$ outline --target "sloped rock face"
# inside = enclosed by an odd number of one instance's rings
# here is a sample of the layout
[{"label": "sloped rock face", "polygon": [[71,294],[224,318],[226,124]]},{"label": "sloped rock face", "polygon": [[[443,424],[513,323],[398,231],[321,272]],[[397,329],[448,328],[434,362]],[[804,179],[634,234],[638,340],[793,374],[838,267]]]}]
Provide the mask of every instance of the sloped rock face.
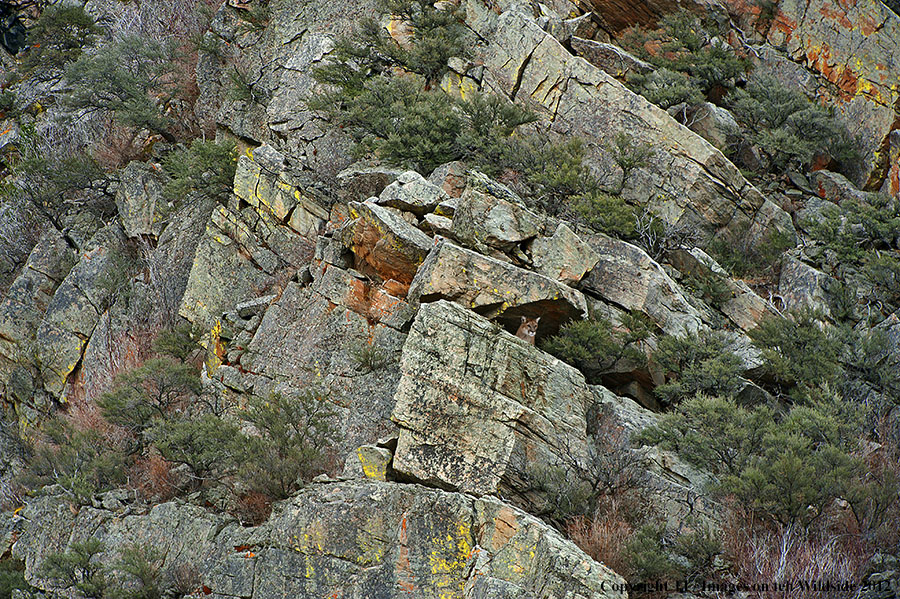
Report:
[{"label": "sloped rock face", "polygon": [[[393,396],[399,376],[396,364],[405,336],[400,330],[412,313],[403,301],[377,289],[357,275],[330,265],[323,265],[310,286],[303,287],[291,282],[279,299],[267,310],[242,356],[232,362],[245,372],[242,390],[264,396],[270,391],[301,392],[312,389],[324,390],[340,416],[339,449],[342,455],[361,445],[395,432],[388,419],[393,405]],[[371,369],[360,362],[359,352],[375,347],[382,363]]]},{"label": "sloped rock face", "polygon": [[84,348],[102,314],[106,304],[115,290],[107,281],[119,275],[125,250],[125,236],[120,226],[115,223],[106,227],[96,234],[89,244],[89,248],[58,287],[49,304],[36,334],[36,339],[40,363],[40,372],[44,388],[58,396],[63,392],[68,376],[78,365]]},{"label": "sloped rock face", "polygon": [[578,291],[547,277],[454,245],[445,241],[435,246],[417,273],[409,291],[409,301],[425,303],[442,299],[450,300],[490,318],[500,317],[509,326],[518,326],[518,318],[523,315],[541,318],[541,332],[550,331],[555,332],[561,324],[570,319],[587,317],[587,305],[584,297]]},{"label": "sloped rock face", "polygon": [[702,318],[699,312],[689,304],[674,281],[666,274],[662,267],[650,258],[643,250],[625,242],[601,235],[589,237],[589,243],[599,256],[599,263],[586,276],[580,284],[582,290],[628,310],[638,310],[650,316],[667,334],[680,335],[695,333],[702,327]]},{"label": "sloped rock face", "polygon": [[535,21],[518,11],[510,11],[500,16],[496,30],[485,53],[485,83],[489,88],[518,102],[535,105],[542,109],[552,131],[589,140],[589,157],[597,164],[599,172],[616,173],[616,168],[598,148],[619,133],[626,133],[639,143],[648,143],[655,151],[648,167],[633,172],[623,193],[627,198],[642,202],[649,200],[650,207],[666,221],[698,227],[708,233],[735,237],[748,234],[755,241],[765,230],[773,228],[793,236],[794,232],[789,216],[746,181],[735,166],[707,141],[676,123],[668,114],[627,89],[611,76],[580,58],[571,56],[552,36],[542,30]]},{"label": "sloped rock face", "polygon": [[230,206],[216,206],[206,227],[206,234],[199,244],[179,313],[190,321],[212,327],[223,312],[240,302],[261,295],[271,289],[283,286],[287,278],[311,260],[317,236],[329,215],[303,188],[296,185],[284,171],[284,156],[265,146],[240,157],[234,185],[235,199]]},{"label": "sloped rock face", "polygon": [[75,254],[61,234],[52,229],[44,234],[29,256],[23,268],[0,304],[0,390],[8,397],[16,395],[7,386],[14,371],[19,371],[21,376],[30,380],[32,375],[23,368],[34,349],[31,345],[40,323],[57,289],[76,261]]},{"label": "sloped rock face", "polygon": [[569,366],[523,342],[462,307],[445,301],[422,305],[406,342],[400,364],[402,375],[397,391],[392,419],[401,428],[393,466],[398,473],[435,484],[481,495],[496,493],[502,485],[522,476],[526,467],[537,468],[561,461],[558,454],[565,451],[577,456],[586,452],[586,411],[593,399],[582,375]]},{"label": "sloped rock face", "polygon": [[531,597],[545,599],[571,596],[604,599],[625,598],[627,594],[610,590],[625,581],[596,562],[537,519],[491,498],[482,499],[415,486],[371,481],[349,481],[313,485],[277,506],[269,522],[255,528],[245,528],[193,506],[176,503],[158,504],[147,515],[128,515],[87,507],[74,515],[59,498],[47,497],[27,507],[23,517],[47,527],[29,527],[18,537],[13,554],[26,560],[26,576],[40,588],[53,589],[36,574],[50,553],[64,551],[68,544],[101,533],[107,545],[102,560],[110,561],[130,544],[150,545],[164,555],[163,571],[189,566],[197,572],[206,597],[260,599],[289,596],[316,597],[444,598]]},{"label": "sloped rock face", "polygon": [[[900,126],[900,18],[877,0],[846,2],[835,0],[784,0],[777,3],[777,16],[769,25],[766,38],[774,46],[784,48],[787,56],[827,82],[814,90],[835,102],[839,108],[839,116],[853,134],[858,136],[864,152],[864,164],[854,178],[857,185],[874,191],[881,187],[890,169],[890,133]],[[747,0],[724,0],[731,12],[752,26],[756,26],[752,4]],[[773,68],[772,73],[777,76],[785,74]]]}]

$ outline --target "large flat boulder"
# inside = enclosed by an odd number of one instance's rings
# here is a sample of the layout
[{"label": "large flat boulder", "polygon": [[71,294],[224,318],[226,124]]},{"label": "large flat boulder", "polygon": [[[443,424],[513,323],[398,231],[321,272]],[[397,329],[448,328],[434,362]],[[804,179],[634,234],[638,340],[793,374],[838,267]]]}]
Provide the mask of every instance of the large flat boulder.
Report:
[{"label": "large flat boulder", "polygon": [[512,335],[460,305],[441,301],[421,306],[403,348],[400,366],[402,374],[396,393],[392,420],[401,428],[393,465],[397,473],[440,486],[480,495],[495,494],[504,486],[514,488],[524,474],[554,464],[586,453],[586,412],[593,396],[580,372]]},{"label": "large flat boulder", "polygon": [[170,574],[179,569],[195,572],[205,595],[215,598],[274,599],[278,597],[377,597],[385,599],[480,598],[532,598],[589,597],[593,599],[625,599],[623,579],[588,556],[542,521],[495,499],[474,497],[419,486],[364,480],[311,484],[296,496],[277,505],[269,521],[246,529],[233,520],[181,502],[161,503],[142,516],[89,507],[71,511],[63,498],[49,495],[30,502],[23,512],[26,523],[14,547],[14,555],[26,562],[26,579],[43,590],[64,592],[38,574],[49,555],[65,551],[71,543],[95,537],[105,545],[99,558],[107,563],[119,557],[124,549],[136,545],[153,547],[162,557],[161,570]]},{"label": "large flat boulder", "polygon": [[587,305],[584,296],[576,290],[548,277],[457,246],[447,241],[440,241],[433,249],[417,273],[410,287],[408,298],[413,303],[426,303],[442,299],[449,300],[490,318],[499,318],[514,330],[521,315],[541,317],[541,332],[555,332],[562,323],[573,318],[587,317]]}]

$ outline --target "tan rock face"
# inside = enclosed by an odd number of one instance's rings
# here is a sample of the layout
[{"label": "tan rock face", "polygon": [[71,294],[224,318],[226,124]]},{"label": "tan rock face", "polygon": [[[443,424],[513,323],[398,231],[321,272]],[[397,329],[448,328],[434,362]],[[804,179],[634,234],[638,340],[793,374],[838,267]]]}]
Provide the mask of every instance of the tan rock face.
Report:
[{"label": "tan rock face", "polygon": [[558,453],[565,451],[578,456],[587,450],[585,413],[593,398],[581,373],[457,304],[444,301],[422,305],[404,346],[401,362],[402,376],[396,392],[392,419],[401,429],[393,467],[399,473],[441,486],[481,495],[496,493],[502,485],[514,485],[522,470],[558,462]]},{"label": "tan rock face", "polygon": [[350,203],[350,216],[356,219],[342,235],[346,244],[356,256],[357,264],[363,263],[380,278],[386,281],[393,280],[405,286],[411,283],[419,267],[433,246],[431,238],[396,214],[368,200],[363,203]]},{"label": "tan rock face", "polygon": [[679,335],[696,332],[703,326],[701,316],[687,301],[676,284],[655,261],[641,249],[625,242],[601,235],[587,239],[591,246],[599,255],[599,263],[580,283],[580,288],[589,293],[628,310],[637,310],[649,316],[668,334]]},{"label": "tan rock face", "polygon": [[519,316],[541,317],[539,335],[555,332],[561,324],[572,318],[584,318],[587,314],[587,305],[584,297],[580,292],[547,277],[445,242],[439,242],[422,265],[410,287],[409,300],[413,303],[425,303],[443,299],[449,300],[490,318],[499,318],[514,331],[519,324]]}]

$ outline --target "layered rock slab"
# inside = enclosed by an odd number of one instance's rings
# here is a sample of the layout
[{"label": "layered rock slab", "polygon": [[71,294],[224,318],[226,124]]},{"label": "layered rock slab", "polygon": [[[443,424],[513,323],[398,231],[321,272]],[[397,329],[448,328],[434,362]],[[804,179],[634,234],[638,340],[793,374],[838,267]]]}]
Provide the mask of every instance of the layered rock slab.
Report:
[{"label": "layered rock slab", "polygon": [[625,586],[622,578],[593,560],[551,528],[535,518],[492,498],[483,499],[417,486],[366,480],[315,484],[276,506],[271,518],[259,527],[247,528],[194,506],[173,502],[154,506],[147,515],[126,515],[109,510],[86,507],[74,514],[60,497],[42,497],[25,508],[24,517],[32,523],[20,534],[13,553],[26,561],[26,578],[42,589],[60,591],[37,574],[49,554],[64,551],[70,543],[94,536],[106,544],[101,559],[106,563],[131,545],[150,545],[163,556],[162,571],[169,572],[186,565],[197,571],[206,596],[213,598],[273,599],[277,597],[358,597],[442,599],[497,597],[624,599],[626,594],[608,589]]},{"label": "layered rock slab", "polygon": [[432,484],[482,495],[496,493],[503,485],[513,484],[529,469],[559,462],[562,452],[568,457],[584,454],[587,441],[585,415],[593,397],[581,374],[571,367],[506,332],[494,324],[459,305],[444,300],[421,306],[405,343],[400,363],[401,376],[391,419],[401,428],[393,466],[398,473]]},{"label": "layered rock slab", "polygon": [[587,157],[598,166],[600,172],[615,173],[617,168],[602,149],[603,144],[611,142],[618,133],[628,134],[636,143],[647,143],[655,150],[647,166],[632,173],[623,193],[628,198],[644,203],[648,197],[653,211],[668,222],[699,227],[709,234],[718,233],[733,237],[748,235],[755,240],[772,227],[793,237],[794,232],[789,215],[768,200],[710,143],[677,123],[665,112],[627,89],[610,75],[581,58],[573,56],[531,18],[519,11],[508,11],[499,17],[497,28],[485,53],[485,80],[489,88],[512,99],[541,107],[552,131],[565,136],[577,136],[589,141]]},{"label": "layered rock slab", "polygon": [[443,299],[452,301],[491,318],[499,317],[509,326],[518,326],[518,316],[525,315],[542,317],[541,332],[555,332],[562,323],[573,318],[587,317],[587,303],[581,293],[551,278],[443,241],[438,241],[418,271],[411,284],[408,297],[411,303],[425,303]]}]

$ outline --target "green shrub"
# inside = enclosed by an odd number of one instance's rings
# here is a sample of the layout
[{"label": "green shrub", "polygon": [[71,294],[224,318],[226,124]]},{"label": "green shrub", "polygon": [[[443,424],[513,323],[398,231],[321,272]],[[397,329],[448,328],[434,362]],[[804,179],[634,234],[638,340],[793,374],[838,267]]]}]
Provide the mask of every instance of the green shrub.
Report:
[{"label": "green shrub", "polygon": [[150,546],[131,545],[124,548],[121,556],[113,568],[118,574],[116,578],[116,597],[123,599],[162,599],[166,594],[162,579],[161,567],[165,556],[161,552]]},{"label": "green shrub", "polygon": [[244,437],[241,473],[242,480],[254,491],[260,492],[272,498],[285,499],[316,475],[325,471],[334,434],[333,423],[335,415],[328,402],[321,393],[308,392],[292,398],[273,393],[267,399],[251,398],[246,409],[240,413],[240,418],[254,427],[256,435]]},{"label": "green shrub", "polygon": [[613,160],[622,172],[622,179],[617,191],[617,195],[621,193],[634,170],[648,166],[654,153],[653,149],[649,144],[637,142],[627,133],[620,132],[615,137],[608,149],[612,156]]},{"label": "green shrub", "polygon": [[183,323],[160,331],[152,343],[152,350],[158,354],[171,357],[181,362],[186,362],[191,355],[199,348],[199,341],[202,331],[200,326],[187,323]]},{"label": "green shrub", "polygon": [[[657,71],[647,76],[633,77],[629,83],[632,88],[652,102],[666,108],[685,102],[696,105],[706,97],[717,99],[734,87],[734,82],[748,70],[749,64],[745,58],[739,57],[731,47],[719,40],[726,36],[712,20],[707,20],[687,10],[681,10],[664,16],[660,21],[660,28],[655,31],[643,31],[637,28],[633,28],[620,37],[620,44],[658,67]],[[659,51],[652,53],[647,50],[648,45],[657,46]]]},{"label": "green shrub", "polygon": [[[642,337],[636,336],[634,332],[626,330],[616,330],[609,320],[593,319],[573,321],[562,326],[559,333],[543,341],[541,345],[542,349],[582,371],[589,382],[598,383],[601,379],[602,375],[610,371],[619,360],[626,359],[640,365],[646,362],[646,355],[634,346]],[[636,334],[646,336],[647,331],[640,331]]]},{"label": "green shrub", "polygon": [[91,15],[85,11],[83,6],[76,4],[55,4],[45,8],[33,26],[29,29],[28,36],[29,50],[24,55],[21,64],[26,72],[34,73],[44,80],[54,80],[60,77],[65,66],[79,58],[84,48],[93,45],[103,30]]},{"label": "green shrub", "polygon": [[104,551],[104,544],[97,539],[89,539],[82,542],[72,543],[66,552],[50,554],[44,562],[41,569],[41,575],[53,581],[56,585],[66,589],[72,589],[87,599],[105,599],[109,584],[107,571],[98,558],[99,554]]},{"label": "green shrub", "polygon": [[0,199],[15,202],[24,202],[46,221],[59,231],[66,230],[64,219],[68,213],[77,209],[89,212],[101,218],[108,217],[114,209],[112,198],[98,193],[99,199],[84,201],[83,192],[94,187],[103,188],[107,179],[97,163],[83,151],[63,156],[55,156],[48,142],[40,137],[32,126],[23,126],[20,131],[22,138],[17,144],[17,153],[4,155],[4,160],[9,170],[11,184],[0,189]]},{"label": "green shrub", "polygon": [[753,76],[744,89],[735,90],[729,97],[729,105],[739,123],[745,127],[747,137],[760,147],[769,158],[771,169],[777,171],[808,166],[816,153],[828,152],[845,167],[858,160],[859,154],[849,133],[834,120],[834,115],[824,108],[815,104],[799,91],[788,89],[777,80],[768,76]]},{"label": "green shrub", "polygon": [[468,50],[465,41],[465,29],[460,15],[456,11],[436,8],[426,0],[378,0],[379,10],[390,14],[406,22],[412,31],[411,47],[405,48],[397,44],[384,29],[373,19],[363,19],[355,36],[338,39],[330,63],[314,70],[314,76],[320,81],[341,87],[345,95],[352,96],[362,92],[367,79],[385,73],[392,67],[400,67],[423,76],[430,83],[437,82],[447,70],[449,58],[467,56]]},{"label": "green shrub", "polygon": [[900,304],[900,259],[886,253],[880,253],[866,258],[861,274],[872,287],[873,294],[876,299],[887,307],[888,312]]},{"label": "green shrub", "polygon": [[807,525],[820,516],[836,497],[850,497],[860,480],[861,462],[850,453],[859,441],[864,417],[860,406],[828,394],[826,399],[796,408],[779,421],[768,407],[742,408],[729,399],[700,396],[684,401],[675,412],[662,417],[657,426],[645,430],[636,438],[639,443],[655,443],[679,453],[685,460],[710,472],[719,479],[714,488],[717,493],[733,496],[747,508],[786,525]]},{"label": "green shrub", "polygon": [[137,368],[124,372],[115,378],[112,390],[101,395],[97,402],[105,419],[111,423],[124,428],[138,439],[135,451],[140,452],[145,444],[143,438],[146,431],[153,426],[156,421],[168,419],[177,408],[183,409],[189,406],[201,389],[200,379],[195,367],[182,363],[177,363],[165,358],[152,358]]},{"label": "green shrub", "polygon": [[368,373],[373,372],[387,366],[391,360],[390,354],[380,346],[362,341],[359,345],[351,349],[350,353],[352,358],[357,364],[361,372]]},{"label": "green shrub", "polygon": [[626,81],[629,88],[633,91],[643,96],[649,101],[663,109],[667,109],[684,103],[691,105],[698,104],[704,100],[704,95],[698,84],[685,74],[665,68],[661,68],[648,74],[630,74]]},{"label": "green shrub", "polygon": [[632,537],[626,541],[625,550],[625,559],[631,571],[629,582],[633,585],[646,585],[633,588],[636,595],[651,590],[655,583],[673,582],[682,578],[683,569],[673,558],[663,545],[665,530],[664,526],[646,525],[635,531]]},{"label": "green shrub", "polygon": [[28,489],[55,483],[78,505],[90,505],[95,494],[123,485],[126,480],[126,456],[123,450],[113,443],[111,439],[101,432],[93,429],[80,430],[58,418],[46,424],[45,433],[49,442],[39,445],[30,460],[27,471],[22,474],[20,480]]},{"label": "green shrub", "polygon": [[87,113],[100,111],[111,113],[123,125],[147,130],[162,137],[170,143],[176,142],[179,123],[167,113],[167,108],[182,92],[177,75],[179,66],[173,49],[160,42],[136,36],[128,36],[105,45],[96,52],[83,55],[66,67],[65,76],[72,89],[66,99],[71,108]]},{"label": "green shrub", "polygon": [[697,273],[687,277],[684,282],[687,287],[699,295],[705,301],[715,308],[720,308],[727,302],[734,297],[734,295],[725,277],[717,273],[711,272],[707,273]]},{"label": "green shrub", "polygon": [[21,591],[25,592],[25,597],[29,596],[28,592],[34,589],[27,583],[24,576],[25,564],[20,560],[8,558],[0,561],[0,599],[11,599],[14,591]]},{"label": "green shrub", "polygon": [[194,190],[208,197],[220,201],[227,200],[232,190],[236,170],[237,154],[235,144],[231,142],[220,143],[196,139],[186,148],[182,147],[168,154],[163,160],[163,169],[170,179],[165,185],[164,192],[166,196],[175,199],[182,199]]},{"label": "green shrub", "polygon": [[196,488],[206,483],[218,482],[233,474],[236,468],[236,456],[241,455],[241,437],[238,427],[212,414],[207,414],[191,419],[170,419],[156,420],[146,433],[153,445],[166,460],[175,464],[182,464],[188,467]]},{"label": "green shrub", "polygon": [[754,344],[760,351],[767,370],[779,383],[790,386],[813,386],[835,380],[841,370],[839,360],[841,353],[841,343],[836,331],[823,325],[821,321],[822,315],[807,309],[791,312],[785,317],[770,317],[763,320],[758,327],[749,332]]},{"label": "green shrub", "polygon": [[637,234],[635,214],[634,208],[628,204],[619,196],[612,195],[598,190],[575,196],[569,200],[574,211],[581,222],[602,233],[622,239],[633,239]]},{"label": "green shrub", "polygon": [[161,568],[164,557],[162,553],[149,546],[130,545],[125,547],[117,560],[111,565],[104,564],[99,557],[105,550],[104,544],[98,539],[90,539],[85,541],[73,543],[66,552],[49,554],[41,567],[40,575],[53,581],[55,585],[75,592],[86,599],[161,599],[167,594],[162,582]]},{"label": "green shrub", "polygon": [[766,275],[770,277],[777,275],[782,256],[786,250],[794,247],[795,241],[791,233],[773,228],[769,230],[763,239],[754,242],[746,234],[746,229],[734,235],[734,239],[714,238],[708,244],[707,250],[716,260],[720,265],[736,277]]},{"label": "green shrub", "polygon": [[721,332],[705,330],[697,333],[681,337],[669,336],[662,337],[653,356],[654,361],[668,374],[668,382],[655,388],[655,393],[669,403],[674,403],[682,399],[699,393],[728,396],[737,392],[741,385],[742,360],[731,350],[727,337]]}]

